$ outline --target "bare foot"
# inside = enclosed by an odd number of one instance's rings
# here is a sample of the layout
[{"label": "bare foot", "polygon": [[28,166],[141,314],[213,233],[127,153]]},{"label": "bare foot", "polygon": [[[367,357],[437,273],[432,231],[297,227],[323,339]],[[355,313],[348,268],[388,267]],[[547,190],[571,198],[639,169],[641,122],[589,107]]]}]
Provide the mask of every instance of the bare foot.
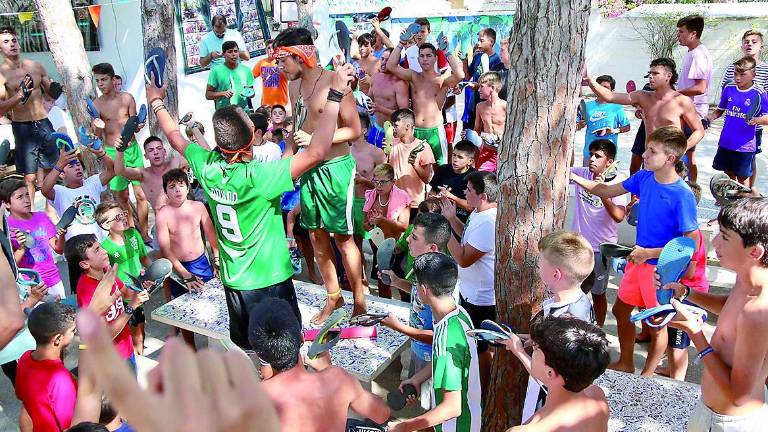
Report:
[{"label": "bare foot", "polygon": [[608,369],[610,369],[628,373],[633,374],[634,374],[634,367],[630,365],[625,365],[618,362],[613,362],[608,365]]},{"label": "bare foot", "polygon": [[352,315],[353,317],[367,313],[367,306],[364,302],[361,304],[354,303]]},{"label": "bare foot", "polygon": [[315,274],[309,274],[309,278],[312,283],[318,285],[323,285],[323,281],[321,277],[319,275]]},{"label": "bare foot", "polygon": [[320,325],[324,323],[327,319],[335,310],[344,306],[344,298],[340,296],[336,299],[332,299],[328,298],[322,310],[316,315],[311,319],[311,323],[315,325]]},{"label": "bare foot", "polygon": [[665,366],[657,366],[654,373],[661,376],[670,377],[670,371],[669,367]]}]

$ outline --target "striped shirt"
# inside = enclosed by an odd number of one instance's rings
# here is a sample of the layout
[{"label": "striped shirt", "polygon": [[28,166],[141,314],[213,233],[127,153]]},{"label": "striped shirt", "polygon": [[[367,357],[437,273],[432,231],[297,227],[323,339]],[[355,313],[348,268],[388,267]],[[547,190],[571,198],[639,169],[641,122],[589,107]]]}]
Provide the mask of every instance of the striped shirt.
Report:
[{"label": "striped shirt", "polygon": [[435,426],[435,432],[479,432],[481,428],[481,393],[477,349],[475,340],[466,336],[466,331],[473,328],[470,317],[463,308],[457,305],[455,309],[434,325],[434,334],[432,346],[433,388],[433,408],[442,403],[446,391],[459,391],[461,395],[461,414],[457,417]]},{"label": "striped shirt", "polygon": [[[760,62],[760,63],[756,65],[755,72],[755,77],[754,82],[755,86],[762,88],[764,90],[768,91],[768,63],[764,62]],[[734,72],[735,66],[731,64],[727,66],[721,85],[721,87],[725,86],[729,82],[733,82],[734,78]]]}]

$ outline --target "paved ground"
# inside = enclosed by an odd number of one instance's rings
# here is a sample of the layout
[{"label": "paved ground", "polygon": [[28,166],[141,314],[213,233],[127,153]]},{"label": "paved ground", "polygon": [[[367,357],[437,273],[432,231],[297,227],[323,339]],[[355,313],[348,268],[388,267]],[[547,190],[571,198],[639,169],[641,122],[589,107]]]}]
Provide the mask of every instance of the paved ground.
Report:
[{"label": "paved ground", "polygon": [[[707,187],[709,180],[713,173],[711,165],[716,148],[722,123],[717,121],[708,132],[705,139],[698,147],[696,156],[699,166],[699,183],[704,189],[704,197],[700,206],[699,220],[706,221],[716,215],[716,208]],[[0,431],[17,431],[16,420],[20,405],[16,399],[9,381],[4,377],[0,377]],[[147,323],[147,349],[145,353],[149,358],[156,359],[170,328],[166,325],[150,320]],[[373,383],[373,391],[384,397],[388,391],[396,387],[400,378],[400,362],[396,361]],[[620,167],[624,175],[628,174],[629,160],[629,152],[639,121],[633,120],[631,133],[621,135],[619,150]],[[615,352],[617,346],[615,321],[609,312],[605,328]],[[636,366],[641,367],[645,360],[645,345],[637,345],[635,356]],[[697,365],[691,365],[686,381],[699,382],[701,371]],[[617,279],[614,277],[608,291],[610,305],[615,300]],[[161,296],[155,296],[147,305],[147,314],[161,304]],[[768,172],[765,157],[761,154],[758,158],[760,174]],[[767,191],[765,175],[759,179],[757,186],[759,190]],[[69,351],[67,366],[74,366],[76,351]],[[400,411],[398,414],[404,417],[410,417],[416,413],[415,409]],[[576,144],[583,145],[583,133],[578,133]],[[206,342],[203,338],[198,338],[198,346],[204,346]],[[42,207],[42,202],[38,199],[37,206]],[[580,164],[579,155],[576,163]],[[301,278],[306,280],[305,274]]]}]

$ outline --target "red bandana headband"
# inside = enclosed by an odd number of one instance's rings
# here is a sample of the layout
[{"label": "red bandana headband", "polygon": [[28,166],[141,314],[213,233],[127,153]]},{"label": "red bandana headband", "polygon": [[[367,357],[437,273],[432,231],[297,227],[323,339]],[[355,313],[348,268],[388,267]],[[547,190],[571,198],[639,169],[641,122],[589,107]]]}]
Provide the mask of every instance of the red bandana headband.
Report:
[{"label": "red bandana headband", "polygon": [[314,45],[296,45],[294,46],[284,46],[275,48],[272,57],[274,59],[279,59],[294,55],[298,56],[308,67],[314,68],[317,64],[317,59]]}]

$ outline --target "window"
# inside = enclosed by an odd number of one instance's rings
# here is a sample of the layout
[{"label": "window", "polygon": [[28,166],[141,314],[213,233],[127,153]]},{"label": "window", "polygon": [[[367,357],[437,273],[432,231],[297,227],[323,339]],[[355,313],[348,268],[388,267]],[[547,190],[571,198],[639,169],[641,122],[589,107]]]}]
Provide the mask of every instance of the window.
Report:
[{"label": "window", "polygon": [[[18,15],[0,15],[0,26],[9,26],[15,28],[22,52],[45,52],[49,51],[40,16],[32,0],[7,0],[0,2],[0,13],[11,13],[29,11],[34,11],[32,18],[24,23],[20,23]],[[84,46],[86,51],[96,51],[100,49],[97,29],[92,20],[86,6],[97,4],[96,0],[71,0],[76,21],[83,37]]]}]

